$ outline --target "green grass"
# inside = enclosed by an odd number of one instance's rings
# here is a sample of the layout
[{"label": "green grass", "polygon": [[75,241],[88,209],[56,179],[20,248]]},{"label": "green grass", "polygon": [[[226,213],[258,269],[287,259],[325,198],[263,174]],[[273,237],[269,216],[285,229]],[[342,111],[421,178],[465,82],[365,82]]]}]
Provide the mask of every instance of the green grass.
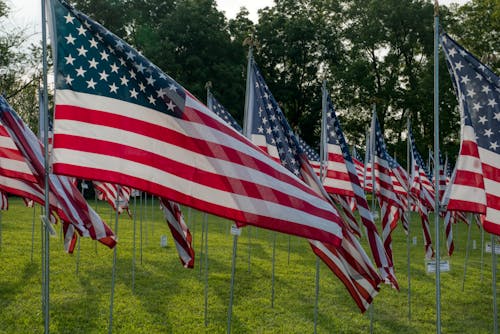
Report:
[{"label": "green grass", "polygon": [[[119,223],[119,238],[113,328],[113,333],[225,333],[227,328],[232,249],[232,237],[229,233],[230,222],[210,215],[208,239],[209,268],[208,281],[208,326],[204,322],[204,275],[199,273],[202,214],[194,211],[190,223],[197,255],[195,269],[187,270],[181,266],[167,228],[156,205],[152,208],[150,199],[143,213],[142,232],[142,264],[140,250],[140,219],[137,223],[135,287],[132,283],[133,220],[122,214]],[[271,306],[272,242],[274,233],[254,228],[245,228],[238,242],[236,277],[232,323],[232,333],[312,333],[315,289],[315,259],[306,240],[277,234],[274,307]],[[87,238],[80,241],[79,273],[76,273],[77,253],[69,255],[64,252],[60,235],[50,240],[50,330],[54,333],[105,333],[108,329],[112,260],[113,251]],[[20,199],[10,198],[10,210],[2,213],[2,242],[0,252],[0,333],[43,333],[41,305],[40,206],[36,210],[34,257],[31,262],[31,242],[33,209],[25,208]],[[396,272],[401,289],[400,293],[384,285],[375,300],[373,311],[374,333],[435,333],[435,275],[426,274],[420,222],[413,213],[412,236],[417,236],[418,245],[411,245],[412,320],[408,320],[406,235],[400,226],[392,233]],[[492,333],[491,254],[484,254],[484,265],[481,277],[480,258],[481,233],[476,227],[472,228],[472,240],[476,240],[477,250],[471,250],[464,293],[462,287],[467,227],[462,224],[455,226],[455,253],[451,259],[451,271],[441,274],[442,312],[442,333]],[[322,263],[320,289],[318,333],[368,333],[370,324],[369,313],[361,314],[337,278]],[[99,203],[97,212],[114,227],[114,217],[105,203]],[[160,235],[169,235],[168,248],[160,248]]]}]

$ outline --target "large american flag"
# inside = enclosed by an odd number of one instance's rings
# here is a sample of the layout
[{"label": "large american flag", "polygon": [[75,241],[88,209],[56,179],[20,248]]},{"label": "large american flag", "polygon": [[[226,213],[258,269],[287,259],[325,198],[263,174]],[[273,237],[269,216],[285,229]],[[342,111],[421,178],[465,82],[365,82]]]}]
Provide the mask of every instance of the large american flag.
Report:
[{"label": "large american flag", "polygon": [[63,1],[54,0],[52,21],[56,79],[53,166],[54,173],[125,185],[210,213],[240,222],[295,235],[314,238],[337,246],[342,238],[341,228],[335,222],[337,215],[332,206],[280,165],[274,162],[247,139],[235,131],[187,91],[126,43],[86,16]]},{"label": "large american flag", "polygon": [[[0,97],[0,121],[4,127],[0,148],[2,152],[2,173],[4,177],[0,182],[3,186],[7,187],[7,191],[14,194],[18,193],[22,196],[43,204],[40,199],[44,197],[45,171],[43,149],[41,142],[19,117],[3,97]],[[70,223],[74,226],[68,230],[72,232],[74,227],[79,231],[80,235],[89,236],[112,248],[116,243],[114,235],[111,230],[85,200],[79,191],[67,177],[49,174],[50,206],[64,222]]]},{"label": "large american flag", "polygon": [[456,92],[461,113],[461,146],[454,174],[452,178],[447,209],[474,212],[485,215],[483,224],[486,231],[500,235],[500,78],[492,71],[445,33],[441,37],[441,45],[445,54],[447,64]]},{"label": "large american flag", "polygon": [[362,222],[366,229],[369,243],[373,257],[385,282],[398,289],[397,280],[395,276],[392,261],[387,255],[381,238],[374,222],[374,219],[368,205],[363,188],[360,184],[357,169],[349,151],[349,147],[346,141],[339,121],[329,94],[325,91],[326,99],[326,136],[327,168],[326,178],[323,182],[326,190],[330,193],[336,194],[340,197],[354,198]]},{"label": "large american flag", "polygon": [[[249,102],[248,106],[251,138],[259,147],[303,180],[325,198],[329,197],[309,163],[305,153],[302,149],[296,136],[292,130],[278,104],[268,87],[256,64],[252,60],[251,72],[246,75],[251,76],[250,83]],[[335,274],[343,283],[362,312],[366,310],[373,298],[378,292],[381,279],[357,239],[338,217],[336,223],[343,227],[344,238],[339,248],[335,248],[328,244],[311,239],[309,241],[314,252]]]}]

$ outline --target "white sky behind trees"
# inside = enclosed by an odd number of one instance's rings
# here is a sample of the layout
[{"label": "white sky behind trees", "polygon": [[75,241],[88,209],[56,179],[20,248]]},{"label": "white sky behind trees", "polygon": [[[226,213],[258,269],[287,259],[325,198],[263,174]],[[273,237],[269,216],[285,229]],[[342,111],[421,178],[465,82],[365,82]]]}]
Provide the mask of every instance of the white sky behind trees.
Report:
[{"label": "white sky behind trees", "polygon": [[[41,30],[40,26],[41,14],[41,0],[6,0],[6,2],[11,9],[10,18],[5,24],[11,25],[12,28],[25,29],[26,33],[34,38],[41,39]],[[258,9],[274,5],[274,0],[216,0],[219,10],[224,11],[227,18],[234,18],[239,11],[241,7],[246,7],[249,11],[250,15],[250,19],[256,22],[258,17],[257,14]],[[465,4],[468,0],[441,0],[438,2],[442,5],[448,5],[451,3]]]}]

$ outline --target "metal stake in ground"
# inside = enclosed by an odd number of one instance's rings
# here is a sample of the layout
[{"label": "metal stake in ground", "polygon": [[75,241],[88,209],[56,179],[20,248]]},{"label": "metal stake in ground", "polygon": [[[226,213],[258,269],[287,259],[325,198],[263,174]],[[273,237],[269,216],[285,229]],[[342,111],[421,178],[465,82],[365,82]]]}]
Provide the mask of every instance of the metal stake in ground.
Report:
[{"label": "metal stake in ground", "polygon": [[32,226],[32,230],[31,247],[31,263],[33,263],[34,245],[34,241],[35,225],[36,207],[36,203],[33,202],[33,209]]},{"label": "metal stake in ground", "polygon": [[494,334],[498,334],[498,319],[497,302],[496,279],[497,267],[496,250],[495,241],[495,237],[492,233],[491,238],[492,260],[492,283],[493,305],[493,320]]},{"label": "metal stake in ground", "polygon": [[315,297],[314,318],[314,334],[318,333],[317,332],[318,308],[319,309],[318,305],[319,297],[319,291],[320,287],[319,283],[320,267],[320,259],[317,255],[316,257],[315,282]]},{"label": "metal stake in ground", "polygon": [[464,289],[466,277],[467,264],[469,256],[470,241],[471,237],[472,218],[472,214],[470,213],[469,212],[468,219],[468,231],[466,245],[466,251],[464,263],[464,269],[462,287],[462,291],[463,293]]},{"label": "metal stake in ground", "polygon": [[[116,271],[117,249],[117,245],[115,245],[113,250],[113,254],[112,277],[111,287],[110,302],[110,312],[109,319],[108,334],[112,334],[113,312],[114,296],[116,276]],[[119,215],[118,211],[119,203],[119,195],[116,198],[115,223],[115,227],[114,232],[117,238],[118,236],[118,225]],[[119,184],[117,187],[117,193],[119,194],[121,190],[121,186]]]},{"label": "metal stake in ground", "polygon": [[137,203],[137,199],[136,201],[137,196],[134,196],[134,200],[133,221],[133,248],[132,253],[133,251],[132,258],[132,290],[134,293],[135,285],[135,277],[136,257],[136,225],[137,209],[136,211]]},{"label": "metal stake in ground", "polygon": [[234,225],[231,228],[231,234],[233,234],[233,242],[232,263],[231,270],[230,293],[230,297],[228,310],[227,329],[227,334],[231,333],[232,308],[233,305],[234,291],[235,272],[236,260],[237,247],[238,237],[241,233],[241,230]]},{"label": "metal stake in ground", "polygon": [[205,327],[209,326],[208,325],[208,217],[207,213],[204,213],[203,220],[203,222],[205,226],[205,235],[204,233],[205,238],[204,243],[205,247],[204,256],[205,278],[204,293],[205,301],[204,299],[205,304],[204,311]]},{"label": "metal stake in ground", "polygon": [[274,304],[275,288],[275,261],[276,247],[276,243],[277,233],[275,232],[273,232],[273,244],[272,263],[272,278],[271,297],[271,307],[274,308]]}]

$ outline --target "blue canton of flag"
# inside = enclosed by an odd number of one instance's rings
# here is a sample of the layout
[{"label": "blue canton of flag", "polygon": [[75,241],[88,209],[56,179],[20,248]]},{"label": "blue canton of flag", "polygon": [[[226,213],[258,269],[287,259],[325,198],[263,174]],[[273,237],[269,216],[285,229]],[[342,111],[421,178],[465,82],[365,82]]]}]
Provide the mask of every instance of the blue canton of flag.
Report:
[{"label": "blue canton of flag", "polygon": [[259,140],[255,143],[259,146],[265,146],[268,142],[278,150],[270,155],[279,162],[280,159],[283,166],[296,175],[300,175],[300,159],[299,155],[303,153],[293,131],[284,117],[282,111],[277,102],[271,93],[260,72],[256,64],[253,62],[253,72],[255,85],[254,88],[254,95],[255,101],[254,106],[251,132],[253,136],[257,137],[262,136],[265,141]]},{"label": "blue canton of flag", "polygon": [[327,131],[330,131],[327,136],[328,143],[331,144],[340,146],[344,159],[349,162],[353,164],[353,161],[350,153],[348,144],[347,144],[339,121],[336,115],[330,96],[327,96],[327,103],[328,107],[327,118]]},{"label": "blue canton of flag", "polygon": [[[176,82],[119,38],[66,3],[61,1],[62,6],[54,6],[56,23],[58,27],[58,43],[52,43],[57,46],[56,89],[70,89],[74,91],[113,98],[137,104],[180,117],[183,111],[185,103],[185,92]],[[69,9],[77,15],[70,14]]]},{"label": "blue canton of flag", "polygon": [[429,180],[432,180],[431,175],[421,155],[417,149],[416,144],[411,128],[409,130],[409,135],[413,156],[415,160],[418,165],[425,173]]},{"label": "blue canton of flag", "polygon": [[306,154],[310,162],[314,162],[312,161],[318,162],[320,161],[320,157],[316,150],[315,150],[305,142],[302,138],[297,135],[296,136],[296,137],[298,140],[301,148]]},{"label": "blue canton of flag", "polygon": [[228,124],[236,130],[241,133],[242,132],[242,128],[225,107],[210,93],[208,96],[208,105],[212,111],[225,121]]}]

